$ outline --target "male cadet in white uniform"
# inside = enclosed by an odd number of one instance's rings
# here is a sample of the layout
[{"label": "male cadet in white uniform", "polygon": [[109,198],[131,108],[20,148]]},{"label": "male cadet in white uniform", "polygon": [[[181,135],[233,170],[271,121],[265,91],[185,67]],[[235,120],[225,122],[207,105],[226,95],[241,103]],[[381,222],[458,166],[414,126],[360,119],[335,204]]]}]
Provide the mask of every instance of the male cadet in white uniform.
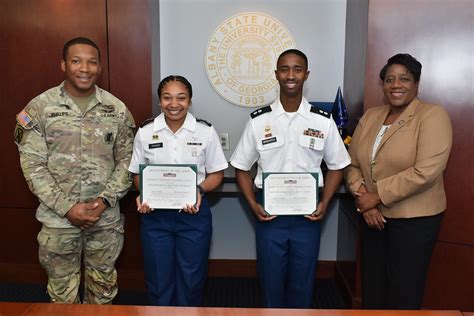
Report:
[{"label": "male cadet in white uniform", "polygon": [[[334,122],[328,113],[312,107],[303,96],[303,85],[309,75],[307,57],[299,50],[291,49],[284,52],[279,56],[275,73],[280,87],[280,97],[272,105],[253,111],[230,162],[236,169],[236,179],[245,197],[258,220],[256,227],[257,268],[261,286],[264,307],[287,307],[310,308],[312,304],[314,281],[320,241],[321,220],[334,193],[339,188],[343,175],[341,169],[350,164],[350,158],[345,148]],[[319,185],[323,186],[320,164],[323,158],[329,170],[326,176],[324,189],[313,214],[305,216],[269,216],[262,207],[262,172],[319,172]],[[258,190],[254,193],[252,180],[249,170],[256,161],[258,165],[258,171],[254,183]]]}]

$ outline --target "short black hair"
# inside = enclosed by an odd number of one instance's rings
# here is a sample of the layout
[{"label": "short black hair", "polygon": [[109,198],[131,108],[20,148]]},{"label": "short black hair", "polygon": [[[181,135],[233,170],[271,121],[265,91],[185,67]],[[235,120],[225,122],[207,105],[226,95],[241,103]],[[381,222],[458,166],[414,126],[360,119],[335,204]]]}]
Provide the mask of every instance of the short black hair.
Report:
[{"label": "short black hair", "polygon": [[72,45],[83,44],[88,45],[94,47],[97,51],[98,53],[99,63],[101,59],[101,53],[99,47],[96,45],[97,44],[88,38],[82,37],[77,37],[68,41],[64,44],[62,56],[63,60],[66,61],[68,53],[69,47],[74,46]]},{"label": "short black hair", "polygon": [[306,69],[308,69],[308,59],[306,55],[301,51],[297,49],[289,49],[287,50],[282,52],[279,56],[277,60],[277,68],[279,62],[282,57],[288,54],[294,54],[299,56],[303,58],[306,66]]},{"label": "short black hair", "polygon": [[398,53],[388,59],[386,64],[381,70],[379,74],[380,80],[384,81],[387,71],[389,67],[395,64],[402,65],[406,67],[409,73],[413,75],[415,83],[417,83],[420,81],[422,65],[419,61],[409,54],[407,53]]},{"label": "short black hair", "polygon": [[163,79],[160,83],[157,90],[158,96],[159,97],[161,97],[161,94],[164,87],[168,82],[175,81],[181,82],[185,86],[189,93],[190,98],[192,98],[192,86],[188,80],[184,77],[179,75],[170,75]]}]

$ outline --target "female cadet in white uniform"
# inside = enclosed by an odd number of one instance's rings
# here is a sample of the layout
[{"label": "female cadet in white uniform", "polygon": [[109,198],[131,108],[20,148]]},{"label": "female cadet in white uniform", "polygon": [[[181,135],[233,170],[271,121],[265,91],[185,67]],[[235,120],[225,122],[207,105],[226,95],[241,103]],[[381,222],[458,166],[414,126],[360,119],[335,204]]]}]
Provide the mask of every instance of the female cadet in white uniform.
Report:
[{"label": "female cadet in white uniform", "polygon": [[197,164],[198,197],[196,205],[189,205],[180,210],[174,209],[152,211],[146,203],[141,204],[137,198],[138,210],[141,214],[141,235],[142,239],[146,281],[149,303],[153,305],[195,306],[201,305],[203,288],[207,274],[207,266],[212,228],[212,219],[209,204],[204,194],[220,185],[223,178],[223,171],[228,165],[222,150],[218,136],[211,124],[193,117],[188,111],[191,105],[192,91],[191,85],[183,76],[169,76],[162,80],[157,89],[162,113],[153,120],[146,121],[135,136],[132,160],[129,169],[134,175],[134,185],[139,188],[139,164]]}]

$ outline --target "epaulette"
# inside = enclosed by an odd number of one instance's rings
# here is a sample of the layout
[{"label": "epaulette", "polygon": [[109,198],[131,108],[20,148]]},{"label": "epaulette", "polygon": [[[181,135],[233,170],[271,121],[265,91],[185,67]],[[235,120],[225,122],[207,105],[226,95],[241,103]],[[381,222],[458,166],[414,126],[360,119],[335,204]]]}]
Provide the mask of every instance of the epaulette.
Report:
[{"label": "epaulette", "polygon": [[317,114],[318,114],[327,118],[329,118],[331,117],[331,113],[320,108],[316,106],[311,106],[310,112]]},{"label": "epaulette", "polygon": [[156,119],[154,118],[149,118],[144,121],[142,123],[140,127],[142,128],[147,125],[151,123]]},{"label": "epaulette", "polygon": [[202,124],[206,125],[210,127],[213,125],[207,121],[203,119],[198,119],[197,117],[196,121]]},{"label": "epaulette", "polygon": [[271,106],[267,106],[263,107],[254,111],[250,114],[251,118],[253,119],[265,113],[270,112],[272,111]]}]

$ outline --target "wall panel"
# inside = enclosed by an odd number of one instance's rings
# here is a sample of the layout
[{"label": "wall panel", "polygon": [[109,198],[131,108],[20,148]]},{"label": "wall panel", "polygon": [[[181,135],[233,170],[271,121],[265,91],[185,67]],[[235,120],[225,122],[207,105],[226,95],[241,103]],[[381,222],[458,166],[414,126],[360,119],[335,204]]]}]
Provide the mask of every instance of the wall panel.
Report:
[{"label": "wall panel", "polygon": [[[2,114],[0,120],[1,147],[4,154],[0,156],[0,164],[9,168],[2,168],[0,172],[0,207],[25,208],[35,208],[37,204],[36,199],[30,194],[21,172],[18,160],[17,148],[13,141],[13,134],[15,123],[15,116],[31,99],[49,88],[59,84],[63,79],[63,74],[60,69],[60,61],[64,42],[72,37],[81,36],[91,37],[101,48],[103,55],[107,55],[105,9],[105,1],[89,0],[78,0],[64,1],[42,0],[33,1],[25,0],[2,1],[2,8],[0,12],[0,54],[1,58],[0,97]],[[107,60],[104,58],[103,72],[99,84],[108,89],[108,83]]]},{"label": "wall panel", "polygon": [[[30,192],[25,181],[20,168],[17,148],[13,141],[13,133],[15,125],[15,115],[34,97],[46,90],[57,85],[63,80],[64,76],[60,69],[60,61],[64,42],[74,37],[85,36],[94,40],[101,48],[103,56],[107,56],[105,0],[72,0],[64,1],[42,0],[1,1],[0,20],[0,74],[0,106],[1,110],[0,121],[1,148],[0,163],[2,167],[0,171],[0,210],[2,217],[0,224],[0,264],[8,264],[15,266],[38,264],[36,235],[41,227],[34,216],[38,201]],[[103,58],[103,71],[99,84],[107,90],[109,86],[107,58]],[[0,269],[0,276],[13,277],[6,269]]]},{"label": "wall panel", "polygon": [[[9,168],[2,168],[0,180],[0,210],[5,219],[0,224],[0,254],[0,280],[39,282],[44,281],[45,275],[38,263],[36,235],[41,227],[34,216],[38,201],[30,192],[22,175],[16,146],[13,142],[13,133],[15,122],[15,115],[25,106],[28,101],[45,90],[58,84],[63,80],[64,76],[59,67],[63,45],[66,40],[78,36],[90,37],[100,46],[102,54],[102,74],[98,84],[120,98],[127,104],[138,123],[151,115],[151,75],[148,0],[125,1],[117,0],[72,0],[64,1],[42,0],[35,1],[19,0],[17,1],[2,1],[2,10],[0,10],[0,56],[5,62],[0,65],[2,71],[0,96],[2,113],[0,126],[5,154],[1,156],[1,163]],[[137,271],[142,270],[138,217],[133,192],[122,201],[127,225],[125,246],[118,267],[124,270],[124,276],[130,275],[129,270]],[[22,274],[23,269],[31,272]],[[20,234],[18,227],[22,227]]]},{"label": "wall panel", "polygon": [[[110,78],[110,91],[124,102],[131,111],[138,126],[147,118],[152,117],[152,90],[151,67],[150,8],[149,0],[107,0],[107,8]],[[139,231],[139,215],[136,209],[135,199],[136,193],[131,191],[121,202],[122,213],[124,214],[126,223],[124,248],[118,262],[119,281],[122,285],[134,288],[143,288],[143,264]]]},{"label": "wall panel", "polygon": [[461,245],[443,242],[439,242],[435,248],[428,277],[427,287],[424,305],[430,308],[437,309],[460,309],[464,311],[474,311],[474,247],[468,247]]},{"label": "wall panel", "polygon": [[110,91],[124,102],[128,107],[134,116],[138,125],[145,119],[151,117],[152,101],[152,91],[156,91],[156,87],[152,87],[151,78],[151,67],[150,8],[150,4],[148,0],[107,0],[107,8],[110,78]]}]

